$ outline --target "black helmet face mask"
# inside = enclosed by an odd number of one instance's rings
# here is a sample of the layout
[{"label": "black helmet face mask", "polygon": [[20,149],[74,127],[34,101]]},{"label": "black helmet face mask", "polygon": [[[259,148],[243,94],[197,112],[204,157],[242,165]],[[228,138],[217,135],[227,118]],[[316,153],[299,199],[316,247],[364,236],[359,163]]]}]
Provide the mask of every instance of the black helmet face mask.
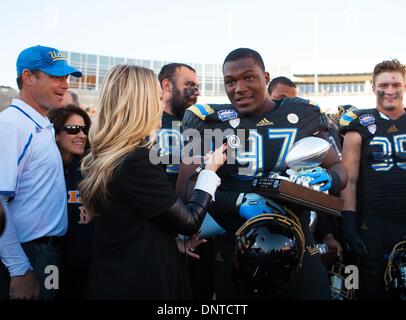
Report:
[{"label": "black helmet face mask", "polygon": [[329,277],[330,283],[330,287],[332,298],[332,300],[354,300],[354,289],[348,289],[345,282],[347,276],[345,272],[345,265],[340,262],[338,262],[331,267],[327,272]]},{"label": "black helmet face mask", "polygon": [[234,280],[240,285],[254,295],[277,295],[288,287],[295,271],[299,268],[303,257],[304,249],[304,236],[299,223],[293,214],[287,212],[280,214],[263,214],[255,217],[249,220],[240,227],[236,234],[236,244],[234,253],[232,258],[231,273]]},{"label": "black helmet face mask", "polygon": [[385,269],[384,279],[386,287],[390,294],[393,298],[402,300],[406,300],[406,240],[403,240],[395,245],[389,257],[389,258],[386,270]]}]

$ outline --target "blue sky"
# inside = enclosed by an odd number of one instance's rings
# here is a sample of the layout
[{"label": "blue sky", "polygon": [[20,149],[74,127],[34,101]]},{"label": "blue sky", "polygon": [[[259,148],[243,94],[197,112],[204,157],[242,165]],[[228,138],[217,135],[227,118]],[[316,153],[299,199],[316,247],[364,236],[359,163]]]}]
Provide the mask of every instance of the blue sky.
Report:
[{"label": "blue sky", "polygon": [[0,1],[2,41],[0,65],[0,85],[9,85],[15,87],[15,63],[18,53],[25,48],[37,44],[52,46],[65,50],[125,57],[190,62],[220,63],[231,49],[244,46],[250,47],[261,53],[267,65],[290,65],[295,73],[337,73],[370,72],[376,63],[389,58],[397,58],[406,64],[406,37],[405,26],[406,2],[402,0],[342,0],[338,1],[300,0],[280,1],[266,0],[207,0],[203,1],[169,0],[114,0],[72,0],[68,1],[46,0]]}]

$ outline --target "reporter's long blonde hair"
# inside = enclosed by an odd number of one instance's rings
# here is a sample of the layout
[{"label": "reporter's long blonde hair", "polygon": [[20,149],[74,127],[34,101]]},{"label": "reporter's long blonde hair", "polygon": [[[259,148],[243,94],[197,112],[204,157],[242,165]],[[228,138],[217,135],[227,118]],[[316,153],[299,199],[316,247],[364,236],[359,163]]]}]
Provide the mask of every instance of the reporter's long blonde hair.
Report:
[{"label": "reporter's long blonde hair", "polygon": [[153,71],[139,66],[131,65],[118,65],[111,69],[107,75],[102,87],[98,103],[98,112],[89,133],[89,139],[91,151],[82,161],[81,170],[85,177],[80,186],[81,197],[85,207],[92,215],[96,214],[97,205],[105,205],[109,195],[108,184],[114,171],[125,156],[137,147],[151,147],[154,143],[153,139],[148,139],[158,128],[160,124],[162,113],[159,84]]}]

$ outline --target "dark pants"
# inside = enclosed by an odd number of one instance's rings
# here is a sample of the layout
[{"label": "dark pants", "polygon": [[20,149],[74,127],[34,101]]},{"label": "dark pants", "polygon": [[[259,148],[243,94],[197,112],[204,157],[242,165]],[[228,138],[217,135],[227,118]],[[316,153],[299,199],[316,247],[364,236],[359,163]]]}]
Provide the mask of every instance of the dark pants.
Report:
[{"label": "dark pants", "polygon": [[[47,289],[45,286],[51,285],[53,288],[55,283],[54,279],[59,282],[59,263],[60,255],[59,244],[52,240],[45,242],[37,242],[36,240],[21,244],[30,262],[34,272],[39,282],[41,292],[40,295],[40,299],[47,300],[51,300],[55,298],[58,290],[52,289]],[[5,300],[9,299],[10,277],[7,269],[1,261],[0,264],[0,300]],[[50,267],[48,271],[46,266],[56,266],[58,271],[54,273],[54,268]],[[58,283],[56,287],[59,287]]]},{"label": "dark pants", "polygon": [[385,289],[384,274],[387,264],[387,258],[395,245],[406,235],[406,221],[400,221],[387,218],[366,215],[365,222],[360,234],[367,248],[368,253],[365,257],[361,257],[360,270],[360,287],[359,298],[364,300],[379,299],[386,299],[390,298]]},{"label": "dark pants", "polygon": [[214,259],[216,252],[215,239],[211,238],[208,238],[206,243],[202,244],[198,247],[196,249],[195,253],[199,255],[201,259],[196,259],[188,256],[188,263],[189,277],[193,294],[194,299],[201,300],[209,300],[213,298],[215,286],[214,285]]},{"label": "dark pants", "polygon": [[230,259],[233,252],[235,243],[234,236],[228,235],[216,241],[219,247],[219,254],[215,259],[215,270],[216,296],[218,300],[241,299],[247,300],[260,299],[270,299],[309,300],[327,300],[331,299],[331,293],[327,273],[322,263],[319,253],[311,254],[308,248],[315,243],[311,232],[308,227],[308,216],[304,213],[300,220],[302,225],[304,225],[303,231],[305,236],[305,251],[301,266],[294,275],[291,283],[288,289],[278,296],[269,296],[259,297],[250,295],[233,281],[230,272]]}]

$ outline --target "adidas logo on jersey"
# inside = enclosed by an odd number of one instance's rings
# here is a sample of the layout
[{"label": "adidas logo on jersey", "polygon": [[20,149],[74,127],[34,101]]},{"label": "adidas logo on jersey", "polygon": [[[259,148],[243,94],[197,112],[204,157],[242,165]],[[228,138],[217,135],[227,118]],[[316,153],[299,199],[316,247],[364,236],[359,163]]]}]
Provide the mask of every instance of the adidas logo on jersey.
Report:
[{"label": "adidas logo on jersey", "polygon": [[398,132],[398,130],[395,125],[393,125],[386,131],[389,133],[393,133]]},{"label": "adidas logo on jersey", "polygon": [[255,125],[257,126],[264,126],[273,125],[273,122],[270,122],[268,119],[264,118]]}]

